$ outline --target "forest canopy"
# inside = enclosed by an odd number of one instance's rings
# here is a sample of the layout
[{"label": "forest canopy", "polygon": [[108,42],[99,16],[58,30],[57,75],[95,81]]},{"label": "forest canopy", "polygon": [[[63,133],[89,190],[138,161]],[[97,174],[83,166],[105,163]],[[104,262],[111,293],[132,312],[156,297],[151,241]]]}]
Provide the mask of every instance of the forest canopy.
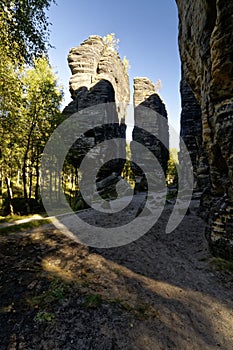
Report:
[{"label": "forest canopy", "polygon": [[51,4],[56,2],[53,0],[1,0],[0,7],[0,54],[3,54],[16,63],[22,62],[31,63],[35,56],[41,55],[47,51],[47,47],[49,44],[49,33],[48,29],[49,25],[48,19],[46,15],[46,10],[48,10]]},{"label": "forest canopy", "polygon": [[47,50],[49,46],[49,24],[46,12],[55,0],[2,0],[0,4],[0,208],[3,204],[6,213],[13,213],[14,209],[12,202],[14,197],[21,197],[27,200],[33,197],[38,203],[39,199],[39,173],[40,161],[45,144],[58,122],[60,114],[60,105],[62,98],[62,92],[58,84],[57,79],[48,61]]}]

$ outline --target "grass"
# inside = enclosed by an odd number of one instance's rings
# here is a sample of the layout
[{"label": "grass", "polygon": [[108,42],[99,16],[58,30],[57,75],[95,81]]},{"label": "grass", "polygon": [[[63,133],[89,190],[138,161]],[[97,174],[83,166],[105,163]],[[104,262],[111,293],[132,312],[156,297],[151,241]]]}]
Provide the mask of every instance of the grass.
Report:
[{"label": "grass", "polygon": [[32,307],[37,308],[45,308],[49,307],[53,304],[58,302],[60,300],[64,299],[68,291],[68,287],[58,278],[54,278],[56,279],[53,279],[49,286],[48,290],[47,290],[40,294],[28,300],[28,302]]},{"label": "grass", "polygon": [[13,225],[6,227],[4,227],[0,228],[0,236],[2,235],[6,235],[12,233],[18,232],[22,232],[28,229],[31,229],[36,228],[42,225],[51,223],[51,220],[47,219],[41,219],[39,220],[35,220],[28,222],[20,224]]},{"label": "grass", "polygon": [[42,323],[47,322],[52,322],[54,320],[55,316],[53,313],[51,313],[44,311],[39,311],[35,317],[34,316],[34,321]]},{"label": "grass", "polygon": [[210,262],[212,266],[213,266],[217,269],[221,271],[226,272],[232,274],[233,272],[233,261],[228,261],[224,259],[220,258],[212,258]]},{"label": "grass", "polygon": [[25,219],[33,217],[33,214],[31,215],[24,216],[16,215],[0,216],[0,223],[10,223],[18,220]]},{"label": "grass", "polygon": [[50,311],[53,310],[54,305],[56,305],[59,301],[64,299],[69,291],[68,286],[63,283],[61,279],[56,277],[51,281],[49,286],[47,290],[42,292],[41,294],[31,297],[27,299],[27,304],[28,304],[34,309],[38,309],[38,312],[34,318],[34,322],[45,323],[51,322],[55,320],[55,313]]},{"label": "grass", "polygon": [[27,302],[33,309],[37,309],[37,314],[34,319],[34,321],[41,322],[52,322],[55,318],[55,313],[53,312],[60,300],[66,299],[68,300],[73,294],[78,295],[78,297],[82,299],[80,306],[87,309],[98,309],[103,303],[118,306],[120,312],[125,311],[131,314],[135,319],[142,320],[154,319],[158,317],[159,313],[154,306],[139,300],[136,304],[122,298],[113,298],[110,296],[104,296],[96,293],[86,286],[85,291],[80,285],[80,280],[78,284],[74,283],[64,283],[61,279],[56,277],[50,283],[47,290],[44,291],[38,295],[34,296],[27,300]]},{"label": "grass", "polygon": [[83,307],[90,308],[96,308],[100,306],[102,302],[102,297],[100,295],[96,294],[90,294],[92,295],[87,295],[85,298],[85,300],[82,304]]}]

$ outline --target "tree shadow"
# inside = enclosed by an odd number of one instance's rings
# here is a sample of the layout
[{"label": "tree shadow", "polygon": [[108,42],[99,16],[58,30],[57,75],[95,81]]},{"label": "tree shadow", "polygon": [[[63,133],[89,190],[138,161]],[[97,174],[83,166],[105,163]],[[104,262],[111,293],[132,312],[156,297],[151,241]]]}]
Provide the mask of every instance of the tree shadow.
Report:
[{"label": "tree shadow", "polygon": [[[226,338],[228,328],[227,324],[221,329],[217,329],[220,323],[231,322],[229,315],[231,304],[226,298],[228,292],[219,285],[215,277],[211,277],[202,265],[208,264],[204,261],[196,265],[191,257],[188,265],[190,280],[181,259],[186,260],[193,249],[199,250],[202,232],[187,252],[187,246],[180,246],[176,252],[174,243],[178,235],[162,237],[159,233],[164,222],[162,218],[157,227],[136,242],[123,247],[95,251],[69,239],[51,225],[41,227],[24,234],[17,234],[1,237],[1,258],[0,262],[1,278],[0,288],[1,306],[0,319],[2,331],[0,337],[2,349],[16,348],[57,349],[164,349],[173,348],[188,349],[190,344],[193,349],[206,348],[215,348],[219,343],[222,349],[231,349],[231,339]],[[183,232],[181,227],[178,242],[181,243],[187,233]],[[187,237],[189,246],[194,238]],[[202,281],[205,276],[209,289]],[[183,280],[179,275],[183,270]],[[203,275],[198,281],[198,274]]]}]

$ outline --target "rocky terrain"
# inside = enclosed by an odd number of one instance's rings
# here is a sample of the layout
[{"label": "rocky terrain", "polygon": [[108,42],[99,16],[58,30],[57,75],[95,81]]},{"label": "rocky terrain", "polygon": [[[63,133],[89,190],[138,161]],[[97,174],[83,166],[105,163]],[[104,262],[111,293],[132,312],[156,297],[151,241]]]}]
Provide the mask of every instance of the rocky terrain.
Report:
[{"label": "rocky terrain", "polygon": [[[165,234],[165,227],[172,209],[172,205],[167,205],[162,216],[154,227],[145,235],[133,243],[118,248],[104,249],[89,248],[75,242],[61,233],[51,225],[47,225],[21,233],[0,236],[0,338],[1,350],[27,349],[32,350],[74,350],[104,350],[116,349],[135,350],[199,349],[212,350],[220,349],[231,350],[233,346],[232,324],[233,320],[232,275],[232,265],[228,265],[220,259],[213,259],[209,252],[207,243],[204,238],[204,226],[202,221],[196,214],[199,203],[193,200],[190,210],[190,214],[185,217],[182,223],[172,234]],[[83,219],[96,224],[109,225],[110,218],[102,218],[90,209],[79,213]],[[127,215],[136,215],[130,211]]]}]

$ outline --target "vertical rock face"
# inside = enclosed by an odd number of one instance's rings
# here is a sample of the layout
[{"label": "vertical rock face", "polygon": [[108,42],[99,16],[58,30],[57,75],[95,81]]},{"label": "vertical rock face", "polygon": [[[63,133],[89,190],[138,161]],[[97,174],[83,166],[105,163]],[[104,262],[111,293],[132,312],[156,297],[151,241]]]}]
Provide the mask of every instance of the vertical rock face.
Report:
[{"label": "vertical rock face", "polygon": [[[182,111],[181,114],[181,128],[180,135],[184,142],[190,155],[191,161],[192,161],[194,180],[194,191],[198,192],[202,192],[209,184],[209,168],[206,154],[204,148],[202,134],[202,115],[201,108],[195,97],[182,72],[181,82],[180,86]],[[182,168],[186,166],[183,164],[182,153],[182,148],[179,154],[179,162]],[[180,146],[182,147],[182,143]]]},{"label": "vertical rock face", "polygon": [[[74,102],[69,105],[69,109],[65,109],[65,113],[76,112],[84,108],[86,108],[96,104],[109,102],[124,103],[129,103],[130,97],[129,78],[123,63],[117,52],[105,44],[102,38],[98,36],[91,36],[79,46],[71,49],[68,56],[68,61],[72,74],[70,81],[70,91]],[[106,81],[112,85],[108,94],[107,88],[101,90],[101,86],[93,92],[93,88],[101,81]],[[125,116],[123,111],[118,111],[119,122]],[[89,92],[92,88],[91,96]],[[114,91],[114,95],[113,97],[112,91]]]},{"label": "vertical rock face", "polygon": [[[169,156],[168,146],[169,144],[169,136],[167,120],[167,114],[165,106],[158,94],[155,91],[155,85],[147,78],[134,78],[134,104],[135,110],[134,114],[135,118],[135,126],[133,130],[133,140],[142,144],[153,153],[159,162],[165,175]],[[134,165],[134,173],[139,176],[142,176],[144,172]],[[156,114],[150,115],[146,112],[146,108],[158,113]],[[151,133],[147,131],[143,128],[144,124],[151,132]],[[133,153],[133,146],[131,146],[132,151]],[[153,120],[150,120],[152,116]]]},{"label": "vertical rock face", "polygon": [[179,42],[181,58],[185,77],[202,109],[202,129],[204,145],[207,153],[210,170],[211,192],[212,201],[206,233],[213,253],[226,258],[233,259],[233,37],[232,33],[233,29],[233,2],[226,0],[176,0],[179,14]]},{"label": "vertical rock face", "polygon": [[[67,119],[72,114],[80,111],[90,107],[101,104],[112,103],[108,108],[106,104],[105,113],[109,114],[107,120],[111,121],[111,123],[97,127],[91,129],[77,141],[73,147],[71,159],[75,167],[79,167],[84,155],[89,151],[91,147],[109,139],[116,138],[125,138],[125,133],[126,127],[124,123],[127,109],[123,106],[116,106],[116,103],[129,103],[130,96],[129,81],[125,67],[117,52],[105,44],[102,38],[98,36],[91,36],[79,46],[71,49],[68,56],[68,61],[72,74],[70,81],[70,90],[73,101],[64,109],[63,114]],[[124,160],[113,160],[102,167],[97,176],[97,181],[105,178],[113,173],[120,174],[124,165]],[[106,155],[102,152],[99,156],[104,159]]]}]

